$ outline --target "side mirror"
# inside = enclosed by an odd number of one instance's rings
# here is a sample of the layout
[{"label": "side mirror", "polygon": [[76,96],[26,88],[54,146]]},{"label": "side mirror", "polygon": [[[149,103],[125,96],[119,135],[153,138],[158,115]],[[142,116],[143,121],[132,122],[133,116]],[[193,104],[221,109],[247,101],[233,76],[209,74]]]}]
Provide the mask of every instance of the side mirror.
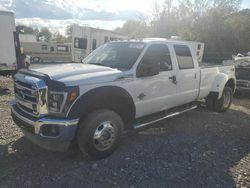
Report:
[{"label": "side mirror", "polygon": [[159,68],[160,68],[158,64],[146,62],[141,62],[138,67],[137,70],[137,77],[147,77],[151,76],[158,75],[160,70]]}]

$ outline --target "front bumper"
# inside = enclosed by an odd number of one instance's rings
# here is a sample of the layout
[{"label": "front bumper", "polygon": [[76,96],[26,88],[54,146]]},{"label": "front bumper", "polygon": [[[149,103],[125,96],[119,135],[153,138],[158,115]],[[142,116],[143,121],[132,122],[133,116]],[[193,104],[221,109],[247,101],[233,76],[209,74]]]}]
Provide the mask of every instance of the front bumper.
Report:
[{"label": "front bumper", "polygon": [[[30,117],[19,109],[14,99],[10,104],[11,108],[11,114],[13,119],[16,124],[16,125],[20,127],[27,138],[31,140],[31,141],[44,148],[47,149],[55,151],[66,151],[70,145],[70,141],[74,139],[76,130],[78,125],[79,119],[66,119],[49,117],[37,118]],[[42,131],[44,126],[56,126],[58,130],[58,134],[56,136],[52,136],[44,135],[43,131]]]}]

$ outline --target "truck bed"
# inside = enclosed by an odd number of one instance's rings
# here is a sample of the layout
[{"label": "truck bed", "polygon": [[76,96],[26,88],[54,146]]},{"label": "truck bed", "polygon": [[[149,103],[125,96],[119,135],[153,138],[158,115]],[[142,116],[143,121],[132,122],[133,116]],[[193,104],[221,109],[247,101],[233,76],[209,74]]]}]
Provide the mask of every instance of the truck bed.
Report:
[{"label": "truck bed", "polygon": [[217,64],[208,65],[204,64],[204,66],[201,66],[200,69],[201,76],[200,83],[200,88],[199,99],[206,98],[211,91],[215,78],[218,74],[219,73],[223,73],[227,75],[229,76],[227,77],[234,77],[235,72],[235,68],[234,65],[224,65],[220,64],[216,65]]}]

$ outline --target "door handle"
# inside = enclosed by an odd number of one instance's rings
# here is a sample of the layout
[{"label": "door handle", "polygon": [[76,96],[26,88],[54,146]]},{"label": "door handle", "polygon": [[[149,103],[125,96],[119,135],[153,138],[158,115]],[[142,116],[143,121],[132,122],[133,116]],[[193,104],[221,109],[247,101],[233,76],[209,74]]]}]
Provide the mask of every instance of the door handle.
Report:
[{"label": "door handle", "polygon": [[173,83],[176,84],[177,84],[177,81],[176,76],[173,76],[169,77],[170,81],[171,79]]}]

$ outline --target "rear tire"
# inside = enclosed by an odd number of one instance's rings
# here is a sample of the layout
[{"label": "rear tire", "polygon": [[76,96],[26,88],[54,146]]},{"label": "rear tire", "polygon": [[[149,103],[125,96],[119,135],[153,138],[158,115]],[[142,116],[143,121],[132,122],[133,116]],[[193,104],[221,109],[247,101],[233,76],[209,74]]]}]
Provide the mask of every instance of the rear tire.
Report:
[{"label": "rear tire", "polygon": [[121,139],[124,125],[122,120],[120,116],[116,113],[110,110],[98,110],[91,113],[81,122],[77,135],[77,141],[81,152],[86,153],[93,158],[98,159],[104,158],[112,154],[120,144]]},{"label": "rear tire", "polygon": [[232,89],[226,86],[223,91],[221,98],[219,100],[215,100],[214,105],[214,107],[215,111],[220,112],[226,112],[230,107],[232,102],[233,96],[233,94]]}]

